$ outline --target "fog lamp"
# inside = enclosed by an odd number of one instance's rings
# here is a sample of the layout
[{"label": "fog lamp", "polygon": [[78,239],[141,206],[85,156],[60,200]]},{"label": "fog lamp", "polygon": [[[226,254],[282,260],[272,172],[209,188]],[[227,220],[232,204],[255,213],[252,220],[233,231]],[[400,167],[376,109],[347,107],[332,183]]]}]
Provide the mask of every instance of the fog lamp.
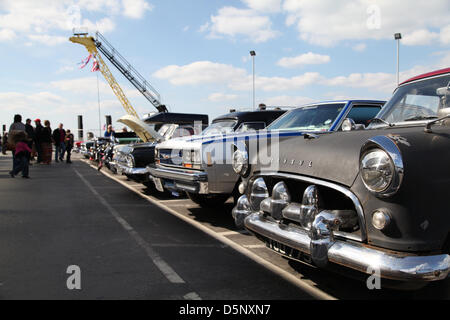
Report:
[{"label": "fog lamp", "polygon": [[372,224],[376,229],[381,230],[385,229],[390,223],[391,219],[389,215],[389,214],[382,210],[376,210],[372,215]]}]

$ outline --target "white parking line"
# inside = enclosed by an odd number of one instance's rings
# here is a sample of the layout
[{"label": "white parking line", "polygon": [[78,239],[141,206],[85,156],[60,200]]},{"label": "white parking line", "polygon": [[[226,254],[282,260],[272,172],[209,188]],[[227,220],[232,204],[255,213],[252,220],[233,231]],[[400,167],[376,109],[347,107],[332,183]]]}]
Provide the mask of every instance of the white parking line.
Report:
[{"label": "white parking line", "polygon": [[81,174],[74,168],[73,168],[75,172],[91,191],[98,199],[108,210],[111,214],[116,220],[130,235],[137,243],[140,246],[144,249],[147,255],[170,282],[179,284],[185,282],[152,248],[128,223],[127,221],[123,219],[117,211],[107,202]]},{"label": "white parking line", "polygon": [[183,298],[186,300],[202,300],[199,295],[194,292],[193,292],[186,294]]},{"label": "white parking line", "polygon": [[[163,209],[171,214],[192,225],[219,241],[225,244],[249,258],[262,266],[278,275],[287,281],[293,284],[306,292],[316,299],[325,300],[336,300],[336,298],[332,296],[312,285],[306,282],[292,274],[284,270],[280,267],[259,256],[255,253],[222,235],[216,232],[196,221],[177,212],[168,206],[162,203],[153,197],[143,194],[129,186],[127,184],[116,177],[102,170],[101,173],[132,191],[153,204]],[[86,161],[81,160],[95,169],[97,169]],[[234,230],[235,234],[240,234],[235,231]]]},{"label": "white parking line", "polygon": [[254,245],[244,245],[245,248],[250,249],[266,248],[266,245],[260,244],[256,244]]},{"label": "white parking line", "polygon": [[218,232],[219,235],[224,236],[237,235],[241,234],[246,235],[251,234],[248,231],[244,230],[240,230],[238,231],[228,231]]}]

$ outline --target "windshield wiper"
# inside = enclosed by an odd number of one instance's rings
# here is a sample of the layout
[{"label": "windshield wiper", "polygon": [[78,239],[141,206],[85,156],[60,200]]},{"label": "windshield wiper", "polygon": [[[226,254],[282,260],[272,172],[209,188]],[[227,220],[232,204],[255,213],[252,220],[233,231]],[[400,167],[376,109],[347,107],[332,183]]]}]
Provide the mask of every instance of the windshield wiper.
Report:
[{"label": "windshield wiper", "polygon": [[392,127],[396,125],[394,124],[393,124],[383,119],[375,117],[376,118],[372,118],[370,121],[371,124],[373,120],[374,121],[378,121],[388,125],[390,127]]},{"label": "windshield wiper", "polygon": [[406,122],[407,121],[414,121],[427,120],[439,118],[436,116],[416,116],[414,117],[403,120]]},{"label": "windshield wiper", "polygon": [[445,115],[447,116],[444,116],[440,118],[434,120],[427,123],[424,129],[424,131],[428,133],[432,133],[431,126],[436,123],[446,119],[450,118],[450,115]]}]

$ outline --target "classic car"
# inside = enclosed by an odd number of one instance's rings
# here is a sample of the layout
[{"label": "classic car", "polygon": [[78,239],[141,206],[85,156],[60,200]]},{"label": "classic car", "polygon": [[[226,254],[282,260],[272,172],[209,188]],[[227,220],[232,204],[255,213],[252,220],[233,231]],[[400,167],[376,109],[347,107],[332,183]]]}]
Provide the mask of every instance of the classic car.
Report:
[{"label": "classic car", "polygon": [[153,181],[149,177],[147,166],[154,163],[155,159],[155,148],[156,144],[173,138],[187,136],[200,133],[208,124],[208,116],[199,114],[169,113],[158,113],[149,117],[144,121],[148,124],[153,124],[155,128],[159,128],[158,133],[158,137],[155,137],[154,141],[143,143],[134,144],[118,149],[117,153],[114,157],[115,167],[119,173],[126,175],[130,179],[143,184],[150,188],[154,188]]},{"label": "classic car", "polygon": [[95,143],[93,140],[89,140],[91,141],[86,141],[82,143],[81,144],[80,149],[80,153],[87,159],[89,159],[91,157],[91,153],[92,149],[90,148],[93,148]]},{"label": "classic car", "polygon": [[[156,179],[162,178],[165,188],[172,186],[187,192],[191,199],[202,206],[212,206],[218,203],[222,203],[233,195],[235,202],[239,196],[238,187],[241,180],[239,175],[232,166],[232,157],[235,146],[244,141],[249,140],[255,144],[271,135],[273,130],[282,131],[289,135],[301,135],[300,130],[308,130],[312,132],[322,132],[339,130],[342,122],[346,115],[351,115],[358,124],[363,124],[376,115],[385,101],[348,100],[350,101],[334,101],[304,106],[290,111],[274,120],[265,130],[259,131],[254,130],[249,123],[244,123],[246,129],[234,132],[228,132],[224,135],[205,137],[200,138],[194,137],[183,143],[175,141],[158,146],[159,158],[159,165],[150,172]],[[182,169],[168,165],[162,156],[172,153],[173,149],[178,150],[182,144],[183,152],[201,154],[203,161],[198,158],[198,167]],[[174,147],[169,150],[169,145]],[[182,165],[186,165],[183,159]]]},{"label": "classic car", "polygon": [[[242,224],[269,248],[286,257],[324,268],[337,266],[361,274],[376,274],[387,283],[392,281],[401,285],[422,286],[430,281],[447,279],[450,268],[450,216],[447,212],[447,201],[450,197],[450,122],[450,68],[414,77],[402,83],[380,112],[365,129],[357,125],[347,116],[343,131],[329,134],[280,137],[278,143],[279,157],[266,164],[253,158],[243,182],[243,193],[232,213],[238,225]],[[259,148],[257,158],[267,155],[268,143],[266,148]],[[237,153],[245,154],[247,150],[243,147]]]},{"label": "classic car", "polygon": [[206,155],[212,141],[221,140],[224,135],[236,132],[243,132],[252,131],[264,128],[286,112],[277,108],[268,110],[248,111],[234,111],[214,119],[210,126],[203,131],[201,135],[180,139],[173,139],[160,144],[156,147],[156,165],[148,168],[158,190],[186,191],[190,199],[201,206],[208,207],[225,202],[235,190],[239,176],[235,174],[230,166],[217,170],[212,165],[211,157]]}]

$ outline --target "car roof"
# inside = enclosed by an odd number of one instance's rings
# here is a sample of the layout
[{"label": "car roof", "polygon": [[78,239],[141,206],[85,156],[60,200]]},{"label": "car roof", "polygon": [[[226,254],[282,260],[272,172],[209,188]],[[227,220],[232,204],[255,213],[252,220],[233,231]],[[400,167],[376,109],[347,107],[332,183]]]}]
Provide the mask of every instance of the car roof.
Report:
[{"label": "car roof", "polygon": [[286,112],[286,110],[260,110],[256,111],[244,111],[232,112],[218,117],[213,120],[213,124],[215,122],[227,120],[239,120],[240,122],[251,121],[264,121],[273,120],[277,118]]},{"label": "car roof", "polygon": [[358,99],[350,99],[346,100],[337,100],[323,101],[312,103],[307,104],[305,105],[299,106],[299,108],[304,107],[319,105],[330,104],[342,103],[343,104],[351,103],[366,104],[384,104],[387,102],[384,100],[376,100]]},{"label": "car roof", "polygon": [[411,78],[399,84],[399,86],[400,86],[407,83],[418,80],[434,76],[450,73],[450,68],[443,68],[445,69],[441,69],[419,75]]},{"label": "car roof", "polygon": [[202,123],[207,125],[209,123],[209,119],[208,115],[204,114],[180,113],[175,113],[169,112],[163,113],[157,113],[151,116],[144,119],[143,120],[147,123],[164,124],[162,123],[181,124],[191,124],[197,121],[201,121]]}]

